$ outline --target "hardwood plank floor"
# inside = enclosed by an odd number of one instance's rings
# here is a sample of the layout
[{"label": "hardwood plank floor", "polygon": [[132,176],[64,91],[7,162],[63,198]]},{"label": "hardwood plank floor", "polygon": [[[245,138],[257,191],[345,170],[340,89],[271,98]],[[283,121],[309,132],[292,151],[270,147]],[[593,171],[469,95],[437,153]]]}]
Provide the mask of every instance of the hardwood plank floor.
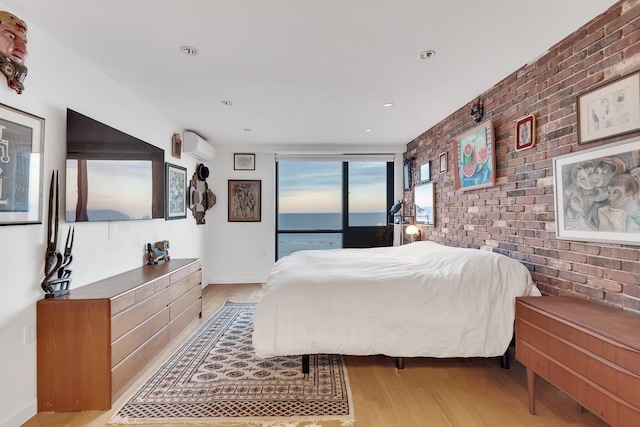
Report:
[{"label": "hardwood plank floor", "polygon": [[[511,427],[608,426],[589,412],[580,413],[575,403],[543,380],[538,378],[537,386],[536,415],[532,417],[528,412],[526,376],[524,367],[512,359],[510,370],[500,369],[498,359],[405,359],[405,370],[396,371],[393,359],[381,356],[356,357],[347,355],[346,360],[355,408],[355,427],[486,427],[507,426]],[[114,412],[197,328],[227,300],[246,301],[259,299],[263,288],[258,284],[210,285],[203,290],[203,318],[195,321],[161,353],[154,360],[147,369],[132,380],[129,389],[110,411],[89,411],[78,413],[39,413],[26,423],[25,427],[80,427],[104,427]],[[140,424],[137,426],[158,427],[194,426],[193,424]],[[327,427],[340,427],[340,422],[323,423]],[[247,426],[243,424],[232,424],[236,427]]]}]

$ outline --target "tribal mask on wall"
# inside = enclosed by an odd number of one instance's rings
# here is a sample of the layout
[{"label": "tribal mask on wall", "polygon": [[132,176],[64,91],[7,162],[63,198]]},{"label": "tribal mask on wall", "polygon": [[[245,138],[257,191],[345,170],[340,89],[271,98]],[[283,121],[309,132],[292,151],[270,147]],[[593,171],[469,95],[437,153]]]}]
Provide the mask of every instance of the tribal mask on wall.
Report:
[{"label": "tribal mask on wall", "polygon": [[24,89],[23,83],[27,73],[27,69],[24,63],[27,53],[27,26],[25,22],[9,12],[4,11],[0,11],[0,70],[6,77],[8,82],[8,86],[13,89],[20,95]]}]

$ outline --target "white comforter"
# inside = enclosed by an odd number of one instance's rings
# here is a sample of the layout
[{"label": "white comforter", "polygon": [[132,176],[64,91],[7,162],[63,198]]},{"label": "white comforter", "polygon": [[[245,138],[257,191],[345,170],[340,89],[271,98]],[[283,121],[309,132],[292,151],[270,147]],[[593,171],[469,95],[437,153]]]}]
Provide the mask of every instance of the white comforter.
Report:
[{"label": "white comforter", "polygon": [[382,354],[395,357],[488,357],[502,355],[507,349],[513,334],[515,296],[540,295],[526,267],[517,261],[497,253],[449,247],[431,242],[416,242],[408,245],[382,248],[299,251],[276,262],[255,311],[253,345],[259,357],[324,353],[358,355]]}]

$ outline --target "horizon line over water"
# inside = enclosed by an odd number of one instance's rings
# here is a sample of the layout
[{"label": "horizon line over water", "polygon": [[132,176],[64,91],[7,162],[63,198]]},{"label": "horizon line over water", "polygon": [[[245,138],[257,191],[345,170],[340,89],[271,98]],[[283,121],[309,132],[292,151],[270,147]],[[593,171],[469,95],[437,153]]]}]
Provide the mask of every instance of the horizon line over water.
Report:
[{"label": "horizon line over water", "polygon": [[[299,250],[333,249],[342,248],[342,233],[304,233],[304,231],[317,230],[342,230],[342,213],[280,213],[278,219],[278,230],[299,231],[301,233],[278,233],[277,237],[278,253],[278,259]],[[387,226],[387,214],[383,212],[366,212],[349,214],[349,226]]]}]

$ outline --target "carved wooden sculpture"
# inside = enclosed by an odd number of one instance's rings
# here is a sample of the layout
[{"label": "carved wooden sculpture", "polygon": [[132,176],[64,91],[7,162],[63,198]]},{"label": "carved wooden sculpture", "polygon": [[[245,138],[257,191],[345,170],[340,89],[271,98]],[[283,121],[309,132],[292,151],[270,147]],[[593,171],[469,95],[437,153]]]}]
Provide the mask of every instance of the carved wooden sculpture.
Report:
[{"label": "carved wooden sculpture", "polygon": [[[59,225],[59,188],[57,170],[52,173],[49,196],[49,208],[47,226],[47,245],[44,270],[45,276],[41,285],[45,293],[45,298],[50,298],[68,293],[70,284],[72,271],[69,267],[72,261],[72,257],[71,253],[74,239],[74,227],[69,228],[65,246],[64,253],[62,253],[57,249],[57,245]],[[55,208],[54,205],[54,192],[55,194]]]}]

